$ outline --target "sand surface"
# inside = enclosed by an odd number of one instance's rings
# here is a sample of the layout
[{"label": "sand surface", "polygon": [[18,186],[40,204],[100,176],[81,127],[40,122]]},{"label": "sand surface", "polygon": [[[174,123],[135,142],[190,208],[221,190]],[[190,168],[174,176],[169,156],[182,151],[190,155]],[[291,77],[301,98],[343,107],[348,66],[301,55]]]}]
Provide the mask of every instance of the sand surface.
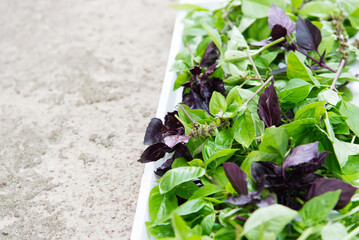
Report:
[{"label": "sand surface", "polygon": [[43,0],[1,0],[0,5],[0,195],[0,239],[129,239],[144,165],[136,162],[143,148],[142,142],[145,129],[156,110],[168,54],[175,15],[175,11],[167,6],[175,1],[167,0],[63,0],[59,1]]}]

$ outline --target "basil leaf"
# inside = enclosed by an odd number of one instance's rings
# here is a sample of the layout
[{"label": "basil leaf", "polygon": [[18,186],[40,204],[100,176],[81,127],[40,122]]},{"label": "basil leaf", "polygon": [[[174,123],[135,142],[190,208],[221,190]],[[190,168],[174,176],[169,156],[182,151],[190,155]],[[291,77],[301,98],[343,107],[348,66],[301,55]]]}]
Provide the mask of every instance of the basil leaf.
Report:
[{"label": "basil leaf", "polygon": [[269,127],[271,128],[266,128],[261,144],[259,145],[259,149],[261,152],[278,154],[280,156],[284,159],[288,146],[288,137],[287,130],[284,128]]},{"label": "basil leaf", "polygon": [[151,220],[154,223],[161,221],[161,220],[166,218],[170,215],[173,210],[177,208],[177,199],[175,195],[173,194],[161,194],[158,186],[155,186],[151,191],[149,199],[149,212]]},{"label": "basil leaf", "polygon": [[176,214],[183,216],[198,212],[203,209],[203,212],[207,214],[212,213],[214,210],[212,204],[200,198],[198,199],[189,200],[180,206],[175,210]]},{"label": "basil leaf", "polygon": [[199,189],[199,187],[193,182],[185,182],[176,187],[176,195],[184,199],[188,199],[192,196],[195,191]]},{"label": "basil leaf", "polygon": [[215,116],[222,117],[227,108],[227,105],[225,97],[220,93],[215,91],[214,91],[211,98],[209,105],[210,113]]},{"label": "basil leaf", "polygon": [[348,118],[346,121],[349,127],[355,134],[355,135],[359,136],[359,126],[358,122],[359,116],[359,107],[351,103],[344,101],[343,101],[341,106],[339,110],[342,115],[348,117]]},{"label": "basil leaf", "polygon": [[212,27],[209,25],[202,19],[200,22],[202,26],[207,33],[211,39],[215,44],[222,54],[223,51],[222,46],[222,42],[221,37],[217,30]]},{"label": "basil leaf", "polygon": [[336,222],[329,225],[324,226],[321,232],[321,234],[322,240],[331,240],[344,239],[348,234],[348,233],[345,227],[342,223]]},{"label": "basil leaf", "polygon": [[198,236],[202,235],[202,229],[197,227],[196,227],[192,229],[188,226],[181,216],[180,216],[175,213],[174,213],[172,217],[172,224],[175,234],[176,238],[174,239],[179,240],[186,240],[190,238],[188,237]]},{"label": "basil leaf", "polygon": [[286,1],[282,0],[244,0],[242,1],[243,3],[242,10],[245,15],[246,16],[254,18],[262,18],[268,16],[268,14],[271,4],[275,4],[276,6],[281,8],[284,9],[286,8]]},{"label": "basil leaf", "polygon": [[317,51],[319,45],[322,39],[321,33],[320,31],[310,20],[306,19],[304,20],[300,17],[299,16],[296,22],[296,37],[298,46],[303,49],[307,51]]},{"label": "basil leaf", "polygon": [[205,234],[209,234],[207,235],[211,234],[212,229],[214,225],[216,219],[216,215],[217,214],[213,213],[211,214],[210,214],[204,217],[202,221],[201,222],[201,226],[203,230],[204,235]]},{"label": "basil leaf", "polygon": [[314,85],[320,85],[320,83],[313,76],[312,71],[301,62],[298,57],[294,52],[290,52],[288,56],[287,65],[287,75],[289,79],[298,78],[302,79],[310,83],[314,83]]},{"label": "basil leaf", "polygon": [[223,188],[220,187],[216,185],[212,184],[207,184],[201,187],[195,192],[193,194],[190,198],[190,200],[207,196],[209,196],[216,193],[223,191]]},{"label": "basil leaf", "polygon": [[196,179],[204,175],[206,171],[203,168],[199,167],[181,167],[173,169],[172,169],[165,173],[163,177],[161,179],[159,185],[159,189],[161,194],[168,192],[174,188],[182,183]]},{"label": "basil leaf", "polygon": [[326,101],[319,101],[321,102],[317,102],[309,104],[299,109],[295,115],[294,121],[295,120],[307,119],[314,118],[318,123],[320,122],[320,118],[325,114],[326,110],[324,106],[325,102]]},{"label": "basil leaf", "polygon": [[245,147],[248,148],[251,144],[255,137],[255,129],[254,122],[252,116],[252,115],[247,109],[244,114],[243,114],[236,120],[235,121],[233,126],[234,134],[234,139]]},{"label": "basil leaf", "polygon": [[305,225],[310,226],[312,226],[326,219],[327,217],[334,208],[337,203],[338,202],[341,191],[337,190],[338,191],[333,191],[327,192],[323,194],[313,198],[306,202],[299,212]]},{"label": "basil leaf", "polygon": [[315,2],[309,2],[305,4],[304,5],[301,9],[299,13],[302,16],[312,16],[320,18],[324,18],[333,14],[336,9],[336,5],[331,2],[327,1],[323,1],[317,2],[319,1]]},{"label": "basil leaf", "polygon": [[270,206],[257,209],[255,212],[253,212],[244,225],[244,229],[241,235],[245,235],[249,240],[256,240],[261,239],[261,236],[272,236],[268,239],[276,239],[276,237],[283,229],[286,225],[290,222],[298,215],[297,211],[291,209],[282,205],[275,204]]},{"label": "basil leaf", "polygon": [[169,222],[156,224],[152,224],[149,222],[144,223],[146,224],[147,229],[151,235],[152,235],[156,238],[160,239],[168,237],[175,237],[173,229],[170,223]]},{"label": "basil leaf", "polygon": [[337,93],[335,91],[328,89],[329,90],[325,90],[319,93],[318,98],[319,101],[323,101],[324,100],[330,104],[334,105],[335,107],[341,100],[341,99]]},{"label": "basil leaf", "polygon": [[301,79],[294,78],[289,81],[286,85],[285,90],[279,92],[278,95],[281,102],[288,102],[295,103],[300,102],[306,99],[309,93],[312,88],[312,85],[305,81]]}]

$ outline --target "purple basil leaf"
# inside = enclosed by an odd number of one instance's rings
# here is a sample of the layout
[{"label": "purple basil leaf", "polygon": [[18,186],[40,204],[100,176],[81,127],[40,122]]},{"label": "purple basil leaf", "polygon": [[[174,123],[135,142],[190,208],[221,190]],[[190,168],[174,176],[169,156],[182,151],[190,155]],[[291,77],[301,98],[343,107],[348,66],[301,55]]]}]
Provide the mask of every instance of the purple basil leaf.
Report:
[{"label": "purple basil leaf", "polygon": [[232,197],[234,196],[229,197],[225,200],[224,201],[224,202],[229,203],[233,205],[241,206],[246,205],[252,202],[252,200],[251,196],[247,195],[239,195],[241,196],[236,196]]},{"label": "purple basil leaf", "polygon": [[257,112],[261,120],[265,123],[266,127],[276,126],[277,127],[281,125],[282,124],[281,117],[281,110],[277,93],[274,87],[274,81],[272,81],[271,85],[265,88],[265,91],[260,95],[260,99],[259,99]]},{"label": "purple basil leaf", "polygon": [[143,152],[139,160],[138,161],[142,163],[146,163],[156,161],[160,159],[164,156],[166,152],[170,152],[172,150],[168,146],[161,142],[159,143],[157,143],[150,146]]},{"label": "purple basil leaf", "polygon": [[264,207],[275,204],[276,202],[275,196],[272,194],[268,195],[267,197],[263,199],[258,202],[257,201],[257,206],[261,208],[262,207]]},{"label": "purple basil leaf", "polygon": [[252,42],[248,43],[253,46],[263,46],[267,45],[272,41],[266,40],[262,40],[260,41]]},{"label": "purple basil leaf", "polygon": [[319,45],[322,39],[322,38],[320,30],[307,19],[304,20],[301,18],[299,16],[296,22],[296,37],[297,43],[300,48],[305,50],[308,51],[317,51]]},{"label": "purple basil leaf", "polygon": [[327,178],[321,178],[314,181],[307,194],[307,200],[310,200],[312,198],[320,195],[330,191],[335,191],[339,189],[341,189],[341,194],[338,201],[337,206],[336,204],[335,209],[340,209],[344,207],[350,202],[352,197],[355,193],[357,189],[357,188],[349,184],[337,179],[331,178],[325,179]]},{"label": "purple basil leaf", "polygon": [[[223,80],[216,78],[211,78],[206,81],[206,85],[208,86],[208,90],[209,90],[211,94],[210,94],[212,97],[212,93],[215,91],[221,93],[224,97],[226,93],[225,87],[224,89],[224,84]],[[210,100],[210,99],[211,98],[207,99]]]},{"label": "purple basil leaf", "polygon": [[200,66],[194,66],[191,70],[190,68],[190,72],[192,76],[192,77],[196,77],[200,75],[202,73],[201,68]]},{"label": "purple basil leaf", "polygon": [[203,67],[209,67],[214,64],[216,63],[216,61],[220,56],[220,52],[216,45],[215,46],[214,42],[211,42],[207,47],[201,61],[200,66]]},{"label": "purple basil leaf", "polygon": [[181,135],[184,133],[184,128],[182,124],[175,116],[175,115],[179,113],[176,111],[172,112],[169,112],[165,117],[165,119],[164,124],[167,129],[171,131],[171,133]]},{"label": "purple basil leaf", "polygon": [[277,69],[270,72],[269,74],[271,75],[275,75],[279,74],[286,73],[287,68],[285,67],[283,68]]},{"label": "purple basil leaf", "polygon": [[225,173],[231,184],[238,194],[243,195],[248,195],[248,192],[246,174],[240,167],[233,163],[229,162],[224,162],[223,165]]},{"label": "purple basil leaf", "polygon": [[[282,168],[272,162],[266,161],[256,161],[251,163],[251,174],[256,183],[261,184],[262,184],[263,181],[265,181],[267,176],[277,176],[282,177]],[[266,185],[263,186],[266,187]]]},{"label": "purple basil leaf", "polygon": [[144,140],[144,144],[147,145],[151,145],[162,141],[163,140],[162,133],[164,126],[161,120],[157,118],[152,118],[146,130],[146,132]]},{"label": "purple basil leaf", "polygon": [[193,160],[192,154],[191,153],[187,146],[184,144],[178,144],[173,148],[175,152],[172,157],[174,157],[174,159],[181,157],[182,157],[189,161],[192,160]]},{"label": "purple basil leaf", "polygon": [[165,173],[171,169],[172,163],[173,163],[175,159],[172,157],[168,159],[163,163],[163,164],[154,171],[156,175],[160,176],[162,177]]},{"label": "purple basil leaf", "polygon": [[164,143],[169,147],[172,148],[178,144],[179,143],[187,143],[190,137],[186,135],[170,135],[172,136],[168,136],[163,139]]},{"label": "purple basil leaf", "polygon": [[[271,33],[272,41],[276,40],[282,37],[285,37],[287,34],[287,30],[283,26],[276,24],[278,25],[275,25],[272,29]],[[282,42],[278,43],[279,44],[286,40],[284,39]]]},{"label": "purple basil leaf", "polygon": [[202,77],[203,78],[201,79],[206,78],[213,74],[216,69],[217,65],[217,63],[213,63],[215,64],[209,66],[207,70],[203,73]]},{"label": "purple basil leaf", "polygon": [[172,168],[172,164],[175,159],[182,157],[186,159],[188,161],[192,160],[193,158],[190,151],[186,145],[182,144],[177,144],[174,148],[170,149],[172,148],[167,149],[169,153],[174,151],[174,154],[168,159],[159,167],[155,170],[155,173],[160,176],[163,176],[166,172]]},{"label": "purple basil leaf", "polygon": [[183,85],[185,89],[189,88],[189,92],[185,93],[182,98],[182,103],[186,105],[192,109],[202,109],[209,113],[209,105],[210,99],[214,91],[220,92],[221,94],[225,95],[224,83],[221,79],[213,78],[209,78],[214,71],[216,66],[215,64],[209,67],[202,75],[201,71],[201,67],[197,66],[193,67],[190,71],[192,76],[191,77],[190,82]]},{"label": "purple basil leaf", "polygon": [[184,104],[191,108],[192,109],[202,109],[209,113],[209,106],[199,94],[193,91],[189,91],[191,92],[184,94],[182,100],[182,104]]},{"label": "purple basil leaf", "polygon": [[174,151],[174,153],[171,158],[167,159],[162,165],[155,170],[155,173],[160,176],[163,176],[166,172],[172,168],[172,164],[175,159],[182,157],[184,158],[188,161],[192,160],[193,158],[190,151],[186,145],[182,144],[177,144],[173,149],[172,147],[171,152]]},{"label": "purple basil leaf", "polygon": [[270,29],[273,29],[275,25],[279,25],[286,29],[286,32],[289,34],[293,32],[295,28],[294,22],[287,16],[283,10],[277,7],[273,4],[272,4],[269,10],[268,18],[268,22]]},{"label": "purple basil leaf", "polygon": [[285,170],[285,168],[297,166],[305,163],[316,162],[321,162],[320,167],[324,162],[324,160],[326,156],[329,152],[324,152],[318,153],[318,148],[319,142],[313,142],[315,143],[304,144],[306,145],[301,145],[292,149],[290,153],[286,158],[283,163],[283,167]]}]

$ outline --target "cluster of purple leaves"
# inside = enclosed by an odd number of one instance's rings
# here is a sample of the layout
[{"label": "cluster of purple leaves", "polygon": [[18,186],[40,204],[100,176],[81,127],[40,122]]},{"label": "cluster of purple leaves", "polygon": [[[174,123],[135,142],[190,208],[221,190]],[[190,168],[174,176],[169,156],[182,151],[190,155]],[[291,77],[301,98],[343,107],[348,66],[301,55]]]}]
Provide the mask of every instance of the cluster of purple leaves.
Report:
[{"label": "cluster of purple leaves", "polygon": [[[195,66],[190,70],[191,76],[190,80],[182,85],[184,88],[182,103],[188,106],[192,109],[202,109],[209,113],[209,106],[210,98],[215,90],[225,96],[225,91],[224,84],[223,80],[217,78],[209,77],[213,74],[217,64],[216,61],[219,58],[220,54],[219,50],[212,41],[207,47],[201,62],[199,66]],[[207,68],[202,74],[202,70],[205,66]]]},{"label": "cluster of purple leaves", "polygon": [[[282,42],[277,44],[277,46],[285,46],[287,51],[298,51],[302,53],[312,60],[321,67],[325,67],[331,71],[334,71],[325,65],[324,60],[325,50],[321,55],[318,50],[318,47],[322,40],[321,31],[307,19],[303,19],[300,17],[297,18],[296,24],[287,16],[283,10],[279,8],[272,4],[269,11],[268,22],[269,26],[271,30],[271,39],[258,42],[250,43],[253,45],[259,46],[263,46],[267,44],[271,41],[277,40],[282,37],[286,37]],[[315,59],[305,52],[314,51],[320,56],[320,60]],[[283,68],[271,72],[271,74],[276,74],[281,73],[287,70]],[[290,34],[296,30],[296,41],[293,40]],[[288,37],[291,40],[290,43],[287,40]]]},{"label": "cluster of purple leaves", "polygon": [[[188,160],[188,161],[193,159],[191,153],[185,144],[189,140],[189,136],[184,135],[185,133],[183,125],[178,120],[175,116],[177,111],[166,114],[164,124],[159,118],[153,118],[147,128],[143,144],[150,145],[142,154],[138,161],[142,163],[154,162],[164,157],[166,153],[173,153],[173,155],[168,159],[158,168],[154,171],[157,175],[162,176],[171,168],[173,161],[177,158],[182,157]],[[214,90],[225,95],[224,84],[222,80],[215,78],[210,78],[216,68],[216,61],[221,54],[215,44],[212,41],[207,47],[201,62],[199,66],[195,66],[190,70],[191,76],[190,80],[183,84],[184,90],[182,102],[192,109],[202,109],[209,112],[209,102]],[[204,72],[202,74],[202,68],[207,68]]]},{"label": "cluster of purple leaves", "polygon": [[290,153],[285,159],[282,166],[277,165],[272,162],[266,161],[261,161],[253,162],[251,166],[251,174],[256,183],[260,185],[264,184],[264,187],[277,195],[278,203],[285,205],[294,209],[299,209],[303,205],[296,200],[299,199],[307,201],[314,197],[330,191],[341,190],[341,195],[335,209],[341,209],[349,203],[356,190],[356,188],[349,184],[337,179],[331,178],[325,178],[321,175],[314,172],[321,168],[329,152],[318,152],[318,142],[313,143],[302,145],[292,149]]},{"label": "cluster of purple leaves", "polygon": [[235,164],[230,162],[224,162],[223,165],[225,173],[231,184],[235,190],[240,196],[230,196],[224,201],[226,202],[235,205],[241,206],[252,205],[256,204],[259,207],[263,207],[268,206],[275,203],[275,197],[271,194],[266,197],[262,200],[261,195],[265,184],[260,184],[257,191],[248,192],[247,180],[247,176],[245,172],[241,168]]},{"label": "cluster of purple leaves", "polygon": [[172,163],[175,159],[179,157],[183,157],[188,160],[192,160],[192,156],[188,148],[184,143],[188,140],[188,136],[184,136],[184,129],[183,125],[179,122],[175,116],[178,112],[176,111],[166,114],[164,125],[161,120],[157,118],[153,118],[150,122],[147,128],[144,140],[144,144],[150,145],[142,154],[138,161],[142,163],[154,162],[164,157],[166,153],[170,153],[174,152],[171,158],[167,159],[160,167],[155,170],[156,174],[161,176],[167,171],[171,168]]}]

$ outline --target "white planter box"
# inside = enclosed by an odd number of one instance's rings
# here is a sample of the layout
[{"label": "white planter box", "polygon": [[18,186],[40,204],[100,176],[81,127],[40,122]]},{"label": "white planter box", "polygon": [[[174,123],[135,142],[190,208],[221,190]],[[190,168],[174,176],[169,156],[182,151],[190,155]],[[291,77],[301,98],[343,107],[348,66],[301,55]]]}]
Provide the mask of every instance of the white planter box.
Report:
[{"label": "white planter box", "polygon": [[[176,105],[181,101],[182,93],[182,89],[178,89],[177,91],[173,92],[173,86],[177,76],[176,72],[170,72],[171,67],[175,61],[175,57],[183,47],[182,40],[183,25],[181,21],[186,16],[186,11],[178,11],[175,22],[171,45],[168,60],[158,107],[157,110],[156,117],[163,120],[168,111],[169,112],[175,110]],[[159,161],[155,163],[146,163],[144,173],[141,181],[141,185],[137,205],[131,236],[131,240],[149,240],[154,239],[147,231],[145,224],[146,221],[150,221],[148,205],[149,194],[153,187],[157,185],[156,181],[160,179],[154,174],[154,170],[163,163]],[[227,0],[183,0],[179,3],[187,3],[196,4],[206,8],[213,9],[218,7]],[[359,82],[351,82],[349,85],[354,94],[353,103],[359,106]],[[352,72],[355,74],[359,73],[359,60],[351,66]]]}]

